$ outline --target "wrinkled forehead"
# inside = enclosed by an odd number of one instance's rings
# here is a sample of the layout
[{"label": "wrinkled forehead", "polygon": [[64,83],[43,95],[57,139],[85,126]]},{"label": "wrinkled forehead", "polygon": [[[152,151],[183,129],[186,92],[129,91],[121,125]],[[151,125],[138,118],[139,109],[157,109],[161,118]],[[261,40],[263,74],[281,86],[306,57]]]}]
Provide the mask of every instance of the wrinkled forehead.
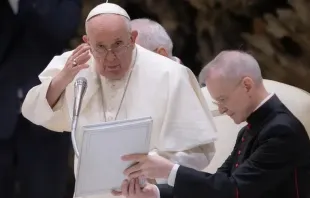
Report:
[{"label": "wrinkled forehead", "polygon": [[115,41],[117,40],[121,40],[125,41],[129,39],[130,35],[130,27],[127,22],[125,17],[119,16],[120,15],[108,14],[103,14],[94,17],[88,21],[85,25],[86,29],[86,33],[89,39],[93,41],[106,43],[110,43]]}]

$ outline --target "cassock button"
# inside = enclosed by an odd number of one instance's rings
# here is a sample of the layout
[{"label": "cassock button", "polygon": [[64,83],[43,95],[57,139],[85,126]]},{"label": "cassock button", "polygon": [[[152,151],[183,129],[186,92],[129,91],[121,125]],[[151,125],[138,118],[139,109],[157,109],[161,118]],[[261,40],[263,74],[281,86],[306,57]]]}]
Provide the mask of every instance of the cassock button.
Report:
[{"label": "cassock button", "polygon": [[238,153],[239,156],[241,154],[241,150],[239,150]]},{"label": "cassock button", "polygon": [[242,142],[246,141],[245,140],[244,136],[243,138],[242,136]]},{"label": "cassock button", "polygon": [[237,162],[235,165],[236,169],[239,165]]}]

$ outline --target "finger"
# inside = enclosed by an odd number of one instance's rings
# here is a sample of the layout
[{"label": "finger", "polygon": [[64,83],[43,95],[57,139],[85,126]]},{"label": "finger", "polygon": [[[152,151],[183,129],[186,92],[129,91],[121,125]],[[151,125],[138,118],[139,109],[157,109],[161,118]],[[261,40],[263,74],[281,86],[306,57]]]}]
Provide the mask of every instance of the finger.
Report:
[{"label": "finger", "polygon": [[129,189],[128,187],[129,191],[128,189],[129,193],[129,196],[131,196],[135,195],[135,179],[131,179],[129,185]]},{"label": "finger", "polygon": [[135,161],[139,162],[144,160],[146,159],[148,155],[146,154],[131,154],[127,155],[124,155],[120,158],[124,161]]},{"label": "finger", "polygon": [[135,178],[142,177],[146,176],[147,178],[147,175],[144,175],[143,171],[141,170],[134,172],[128,175],[128,178],[131,179]]},{"label": "finger", "polygon": [[76,47],[72,54],[73,55],[77,54],[83,47],[88,46],[88,44],[84,43],[80,44],[77,48]]},{"label": "finger", "polygon": [[121,196],[122,194],[123,193],[115,190],[112,190],[111,193],[113,196]]},{"label": "finger", "polygon": [[126,196],[128,196],[128,190],[129,184],[128,180],[124,180],[121,186],[121,190],[123,195]]},{"label": "finger", "polygon": [[71,58],[71,60],[74,60],[78,58],[79,56],[85,52],[89,52],[90,48],[88,45],[83,45],[79,50],[74,53],[72,53]]},{"label": "finger", "polygon": [[83,65],[78,65],[78,66],[71,68],[75,71],[74,72],[78,73],[80,70],[84,69],[89,68],[89,65],[87,64],[81,64]]},{"label": "finger", "polygon": [[81,54],[76,58],[75,58],[77,63],[79,64],[83,64],[87,62],[91,57],[89,50],[87,51],[86,51]]},{"label": "finger", "polygon": [[137,177],[135,180],[134,186],[136,194],[140,194],[141,193],[141,189],[139,180]]},{"label": "finger", "polygon": [[141,163],[137,163],[137,164],[132,166],[128,168],[124,171],[124,174],[127,176],[134,172],[141,170],[142,163],[141,165]]}]

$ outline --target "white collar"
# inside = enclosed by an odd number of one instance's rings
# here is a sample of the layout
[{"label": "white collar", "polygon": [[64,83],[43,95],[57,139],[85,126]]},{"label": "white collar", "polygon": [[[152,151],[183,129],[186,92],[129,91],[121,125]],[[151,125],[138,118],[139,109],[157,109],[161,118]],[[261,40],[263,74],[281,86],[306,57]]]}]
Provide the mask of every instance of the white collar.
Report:
[{"label": "white collar", "polygon": [[253,112],[257,110],[259,108],[271,98],[274,94],[275,93],[271,93],[262,101],[261,102],[255,109]]}]

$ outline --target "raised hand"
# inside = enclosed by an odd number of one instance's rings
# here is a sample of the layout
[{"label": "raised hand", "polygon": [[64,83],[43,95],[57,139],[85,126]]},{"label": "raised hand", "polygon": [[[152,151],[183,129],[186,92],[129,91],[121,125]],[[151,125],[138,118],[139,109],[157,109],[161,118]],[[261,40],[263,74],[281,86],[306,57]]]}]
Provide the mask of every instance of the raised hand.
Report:
[{"label": "raised hand", "polygon": [[69,83],[72,82],[75,77],[80,70],[90,67],[87,64],[87,63],[91,56],[90,53],[90,48],[88,44],[82,43],[84,44],[79,45],[73,52],[72,54],[68,59],[64,67],[60,73],[60,78]]}]

